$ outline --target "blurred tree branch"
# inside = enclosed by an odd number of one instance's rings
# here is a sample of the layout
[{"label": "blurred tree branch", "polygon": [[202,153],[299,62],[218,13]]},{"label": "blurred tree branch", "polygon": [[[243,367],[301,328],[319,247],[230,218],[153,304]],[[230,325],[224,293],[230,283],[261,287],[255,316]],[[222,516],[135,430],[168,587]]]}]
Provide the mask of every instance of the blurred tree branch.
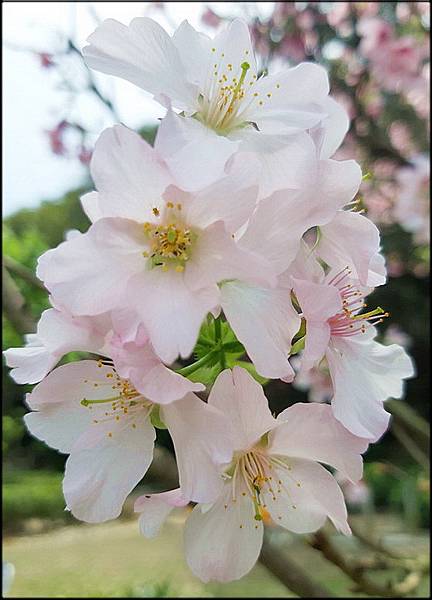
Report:
[{"label": "blurred tree branch", "polygon": [[[328,535],[322,529],[313,535],[311,542],[311,546],[321,552],[326,559],[334,564],[352,580],[357,585],[353,591],[358,592],[365,592],[367,595],[383,597],[394,598],[405,596],[414,592],[417,588],[421,580],[421,575],[424,569],[423,564],[419,561],[407,563],[405,558],[397,559],[393,558],[389,561],[379,557],[371,561],[358,561],[347,559],[344,554],[331,541]],[[395,582],[388,580],[386,584],[381,584],[369,578],[365,572],[369,569],[373,570],[377,568],[384,569],[396,565],[402,568],[405,574],[402,580]]]},{"label": "blurred tree branch", "polygon": [[11,257],[4,254],[3,259],[4,267],[9,271],[13,273],[28,283],[45,291],[46,289],[42,282],[36,277],[32,271]]},{"label": "blurred tree branch", "polygon": [[268,532],[265,531],[260,558],[261,563],[290,590],[302,598],[330,598],[335,596],[319,584],[315,583],[311,577],[289,558],[286,553],[281,553],[279,549],[275,548],[270,542]]},{"label": "blurred tree branch", "polygon": [[22,336],[27,333],[32,332],[35,326],[35,322],[32,316],[27,310],[25,306],[25,300],[13,279],[7,270],[4,261],[2,263],[2,280],[3,290],[2,294],[3,306],[3,311],[15,330]]}]

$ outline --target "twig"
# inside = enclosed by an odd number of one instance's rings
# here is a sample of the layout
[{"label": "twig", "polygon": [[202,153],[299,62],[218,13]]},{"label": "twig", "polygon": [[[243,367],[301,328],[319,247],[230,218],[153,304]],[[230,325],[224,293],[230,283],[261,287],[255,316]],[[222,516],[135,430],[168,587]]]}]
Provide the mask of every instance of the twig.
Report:
[{"label": "twig", "polygon": [[314,534],[311,544],[314,548],[322,552],[323,556],[338,567],[342,571],[357,585],[357,591],[362,591],[371,596],[376,596],[394,598],[410,594],[416,590],[421,580],[421,571],[409,571],[401,582],[394,582],[388,581],[387,584],[380,584],[370,579],[365,573],[365,566],[355,562],[347,560],[343,555],[331,542],[327,535],[321,530]]},{"label": "twig", "polygon": [[410,406],[401,400],[390,399],[386,401],[385,406],[394,417],[396,420],[400,421],[409,428],[429,441],[430,439],[429,423],[422,417]]},{"label": "twig", "polygon": [[266,532],[264,539],[259,561],[290,590],[300,597],[307,598],[330,598],[336,596],[330,593],[327,589],[316,583],[311,579],[309,574],[305,572],[285,554],[274,548],[268,538],[268,534]]},{"label": "twig", "polygon": [[420,466],[429,471],[430,466],[430,462],[427,455],[421,450],[417,444],[408,434],[402,426],[397,424],[398,423],[393,423],[391,430],[394,435],[412,457]]},{"label": "twig", "polygon": [[42,290],[46,291],[46,289],[42,282],[34,275],[32,271],[11,257],[4,255],[3,257],[4,265],[8,270],[16,275],[28,283]]}]

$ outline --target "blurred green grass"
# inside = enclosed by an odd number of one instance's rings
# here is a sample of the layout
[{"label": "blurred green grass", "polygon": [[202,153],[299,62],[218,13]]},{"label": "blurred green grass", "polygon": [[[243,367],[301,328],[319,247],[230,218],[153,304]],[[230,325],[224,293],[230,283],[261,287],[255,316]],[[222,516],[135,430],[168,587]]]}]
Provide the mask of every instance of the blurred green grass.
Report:
[{"label": "blurred green grass", "polygon": [[[4,540],[3,557],[15,565],[16,577],[10,593],[10,597],[295,597],[259,563],[242,580],[225,584],[212,583],[204,584],[192,575],[186,564],[182,546],[182,530],[187,511],[173,513],[157,538],[149,540],[139,535],[137,521],[118,521],[97,525],[68,526],[38,535],[10,537]],[[294,561],[338,597],[365,597],[350,591],[352,582],[333,565],[327,562],[319,552],[303,544],[301,537],[277,529],[274,535],[276,551],[287,552]],[[408,552],[418,549],[427,550],[427,536],[423,534],[407,537],[394,533],[401,530],[397,520],[380,516],[373,524],[386,534],[393,547],[405,547]],[[346,553],[366,553],[354,540],[337,535],[336,540]],[[428,597],[428,579],[424,579],[415,597]],[[390,576],[388,571],[382,578]]]}]

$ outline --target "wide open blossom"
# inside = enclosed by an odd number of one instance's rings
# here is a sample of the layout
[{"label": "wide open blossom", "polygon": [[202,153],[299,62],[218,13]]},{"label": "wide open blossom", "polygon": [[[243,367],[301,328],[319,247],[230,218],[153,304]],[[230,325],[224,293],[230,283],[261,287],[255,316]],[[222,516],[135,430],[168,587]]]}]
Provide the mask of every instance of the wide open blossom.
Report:
[{"label": "wide open blossom", "polygon": [[155,151],[136,134],[121,125],[104,131],[96,146],[92,161],[92,174],[98,190],[83,197],[85,210],[95,221],[87,233],[75,236],[44,254],[39,260],[37,273],[57,301],[75,315],[96,315],[116,308],[129,307],[136,313],[145,326],[155,350],[164,362],[171,363],[179,356],[188,357],[196,342],[200,326],[205,316],[218,307],[220,293],[217,284],[224,280],[234,279],[264,286],[276,284],[275,274],[267,260],[240,247],[233,238],[233,234],[250,216],[256,201],[256,191],[249,170],[241,168],[205,190],[194,195],[185,193],[171,185],[165,192],[169,178]]},{"label": "wide open blossom", "polygon": [[[205,389],[202,384],[192,382],[166,367],[155,354],[141,325],[133,332],[131,315],[112,314],[112,330],[106,330],[103,345],[97,352],[104,357],[99,360],[86,360],[65,364],[55,369],[27,395],[26,401],[32,411],[25,416],[26,425],[33,435],[59,451],[70,454],[66,464],[64,494],[68,507],[77,518],[94,523],[119,516],[125,498],[144,475],[152,460],[155,433],[151,421],[151,414],[159,410],[158,417],[167,425],[175,446],[181,484],[188,497],[209,501],[219,492],[221,484],[216,471],[212,471],[213,457],[228,461],[231,453],[224,417],[192,393]],[[88,317],[89,343],[88,348],[83,344],[81,349],[95,349],[95,340],[101,340],[101,331],[92,339],[94,318]],[[61,321],[62,315],[53,309],[50,318],[52,328]],[[205,484],[195,475],[201,471],[205,476]],[[219,446],[221,439],[228,442]]]},{"label": "wide open blossom", "polygon": [[320,268],[304,270],[302,279],[297,278],[299,271],[298,264],[296,276],[292,278],[292,286],[306,322],[305,348],[302,357],[302,371],[321,365],[324,358],[333,384],[332,410],[336,418],[354,434],[375,441],[387,430],[390,415],[384,409],[384,402],[388,397],[400,398],[403,394],[403,380],[413,376],[414,370],[412,361],[403,348],[395,344],[385,346],[375,341],[376,331],[374,325],[388,315],[380,308],[362,313],[365,306],[364,298],[371,290],[362,288],[357,280],[350,278],[351,272],[347,267],[335,274],[334,270],[326,275],[316,276]]},{"label": "wide open blossom", "polygon": [[[259,78],[247,24],[239,19],[233,21],[213,39],[196,31],[185,20],[171,37],[154,21],[148,18],[136,18],[127,26],[112,19],[105,20],[88,39],[90,44],[82,49],[85,60],[91,68],[124,78],[153,94],[164,106],[182,111],[181,117],[170,110],[167,123],[163,119],[155,144],[165,157],[170,169],[183,189],[194,190],[209,184],[222,176],[228,159],[237,151],[254,152],[262,157],[259,181],[263,188],[262,197],[284,187],[297,187],[306,181],[311,145],[306,130],[322,122],[340,142],[346,131],[346,117],[343,109],[328,97],[329,85],[326,71],[318,65],[305,63],[279,73]],[[188,178],[182,168],[184,154],[195,172],[195,178]],[[289,170],[280,167],[289,162],[293,168]]]},{"label": "wide open blossom", "polygon": [[[343,495],[335,479],[319,462],[331,465],[353,481],[360,480],[362,473],[361,453],[367,449],[368,442],[353,435],[335,420],[329,406],[314,404],[297,404],[285,410],[275,419],[272,415],[261,386],[243,369],[236,367],[220,373],[210,393],[209,404],[223,412],[229,418],[234,454],[233,461],[220,469],[224,484],[218,499],[210,504],[197,504],[186,522],[185,531],[185,549],[187,561],[194,574],[206,582],[210,580],[228,581],[242,577],[253,567],[260,553],[263,535],[263,517],[270,517],[277,524],[296,533],[312,532],[321,527],[328,517],[339,531],[350,534]],[[144,535],[154,536],[165,518],[173,508],[187,504],[187,496],[181,488],[160,494],[143,496],[136,500],[135,510],[140,513],[140,529]]]}]

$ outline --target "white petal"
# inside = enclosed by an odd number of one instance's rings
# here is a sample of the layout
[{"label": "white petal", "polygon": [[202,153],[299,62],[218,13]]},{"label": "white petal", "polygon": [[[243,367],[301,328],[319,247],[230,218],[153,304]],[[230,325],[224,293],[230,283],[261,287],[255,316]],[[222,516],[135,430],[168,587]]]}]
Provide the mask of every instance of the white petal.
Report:
[{"label": "white petal", "polygon": [[292,338],[298,330],[300,325],[300,319],[291,303],[289,292],[282,289],[270,289],[260,288],[239,282],[226,282],[221,287],[221,303],[225,314],[238,339],[245,347],[248,354],[260,375],[271,378],[280,378],[286,381],[292,381],[294,372],[288,361],[288,357]]},{"label": "white petal", "polygon": [[112,437],[105,436],[100,443],[91,448],[86,448],[78,451],[73,450],[66,463],[63,490],[67,506],[75,517],[86,522],[101,522],[118,517],[121,512],[123,504],[126,498],[145,474],[152,460],[155,435],[155,431],[144,412],[142,416],[134,417],[135,428],[125,426],[121,429],[115,430]]},{"label": "white petal", "polygon": [[185,506],[188,502],[183,496],[180,488],[156,494],[141,496],[135,501],[134,510],[140,513],[139,526],[141,534],[148,538],[156,537],[161,527],[172,510],[177,507]]},{"label": "white petal", "polygon": [[297,458],[285,459],[289,469],[283,468],[274,469],[272,484],[273,493],[262,490],[262,494],[267,509],[275,523],[295,533],[306,533],[315,531],[325,524],[327,516],[331,519],[337,529],[343,533],[350,534],[350,529],[347,522],[347,513],[343,494],[333,476],[322,466],[314,462]]},{"label": "white petal", "polygon": [[177,49],[169,36],[160,25],[153,20],[145,17],[140,17],[132,20],[128,27],[113,19],[108,19],[103,22],[88,39],[89,45],[83,48],[83,55],[88,66],[104,73],[121,77],[144,89],[156,95],[163,94],[167,95],[179,109],[193,110],[197,105],[198,95],[198,88],[187,81],[185,70]]},{"label": "white petal", "polygon": [[161,410],[161,417],[167,426],[174,443],[179,473],[180,486],[184,497],[197,502],[212,502],[220,494],[223,484],[220,467],[220,463],[227,463],[231,460],[233,449],[229,429],[229,424],[225,415],[203,401],[193,394],[187,394],[183,399],[168,405],[163,406]]},{"label": "white petal", "polygon": [[388,397],[400,398],[403,393],[404,379],[412,377],[414,373],[413,363],[403,348],[395,344],[384,346],[372,340],[363,342],[359,333],[356,339],[332,338],[332,343],[326,353],[334,390],[332,405],[335,416],[346,428],[356,435],[376,441],[384,433],[387,428],[390,415],[384,409],[383,403]]},{"label": "white petal", "polygon": [[267,285],[272,286],[276,284],[276,278],[270,263],[258,253],[251,252],[241,247],[226,230],[222,222],[218,221],[201,232],[194,246],[192,255],[186,267],[185,274],[185,283],[192,289],[199,289],[226,280],[236,279],[259,285]]},{"label": "white petal", "polygon": [[328,115],[320,124],[322,131],[322,141],[320,147],[320,157],[323,159],[330,158],[336,151],[342,143],[349,128],[350,122],[348,115],[345,109],[331,97],[327,97],[321,104],[322,108]]},{"label": "white petal", "polygon": [[368,441],[353,435],[336,420],[329,405],[321,404],[298,403],[281,412],[276,419],[282,424],[271,432],[269,438],[269,453],[283,455],[296,458],[302,458],[325,463],[336,468],[353,481],[359,481],[362,476],[362,460],[361,455],[368,448]]},{"label": "white petal", "polygon": [[130,381],[139,392],[154,403],[166,404],[182,398],[189,392],[201,391],[206,388],[201,384],[192,382],[166,367],[156,355],[149,344],[140,347],[134,343],[126,343],[119,348],[113,349],[112,356],[117,373]]},{"label": "white petal", "polygon": [[376,255],[379,251],[380,243],[380,238],[378,229],[370,220],[360,214],[348,211],[339,211],[333,220],[320,228],[320,237],[316,251],[318,255],[322,259],[334,269],[341,269],[348,265],[353,273],[352,277],[358,279],[362,285],[369,285],[371,275],[375,284],[381,285],[385,283],[385,276],[369,271],[370,267],[376,265]]},{"label": "white petal", "polygon": [[269,196],[275,191],[283,189],[300,189],[307,185],[314,173],[316,165],[316,148],[311,138],[305,132],[296,135],[264,134],[251,127],[246,127],[229,133],[229,138],[241,142],[237,153],[231,161],[247,162],[258,159],[261,164],[257,173],[260,187],[259,192],[259,198],[265,198]]},{"label": "white petal", "polygon": [[58,302],[65,306],[75,315],[93,315],[102,313],[124,303],[127,283],[130,277],[135,273],[143,270],[145,264],[142,252],[146,241],[143,228],[131,220],[108,218],[99,220],[91,226],[87,233],[60,244],[55,250],[46,252],[39,260],[37,273]]},{"label": "white petal", "polygon": [[100,213],[105,217],[121,217],[131,219],[141,223],[153,218],[152,208],[161,206],[161,196],[172,180],[168,170],[157,153],[141,136],[121,124],[103,131],[96,143],[91,162],[91,173],[99,194],[97,200],[97,205]]},{"label": "white petal", "polygon": [[128,289],[129,303],[139,315],[145,325],[154,348],[161,360],[168,364],[172,364],[179,354],[184,358],[188,357],[192,352],[198,337],[199,330],[205,316],[219,304],[219,291],[216,285],[193,291],[186,286],[183,273],[178,273],[173,270],[164,272],[156,268],[150,271],[145,272],[145,278],[140,274],[131,280]]},{"label": "white petal", "polygon": [[184,20],[175,31],[172,37],[172,42],[177,49],[185,70],[186,76],[189,82],[195,84],[202,90],[205,84],[210,66],[209,62],[211,54],[211,48],[212,42],[208,36],[194,29],[187,20]]},{"label": "white petal", "polygon": [[198,504],[193,510],[185,525],[185,550],[187,562],[193,573],[204,582],[213,581],[225,582],[241,578],[251,570],[257,560],[262,546],[263,528],[262,522],[254,520],[254,507],[249,497],[241,495],[241,490],[238,491],[236,502],[232,502],[231,491],[231,486],[226,483],[224,492],[220,500],[204,513]]},{"label": "white petal", "polygon": [[103,213],[99,205],[99,193],[95,192],[89,192],[83,195],[80,199],[81,205],[84,212],[89,219],[92,223],[103,217]]},{"label": "white petal", "polygon": [[104,367],[98,367],[96,361],[86,361],[65,364],[57,368],[40,383],[34,387],[32,392],[26,396],[27,405],[35,412],[28,413],[25,417],[25,422],[32,435],[43,441],[51,447],[63,452],[69,452],[82,434],[91,426],[94,417],[93,412],[81,404],[82,398],[93,399],[102,399],[113,395],[111,387],[104,384],[108,381],[105,377],[108,370]]},{"label": "white petal", "polygon": [[159,154],[163,158],[178,186],[187,191],[195,191],[205,188],[225,175],[225,169],[227,161],[238,149],[239,143],[219,135],[195,119],[179,116],[169,109],[166,116],[160,123],[155,142],[155,148]]},{"label": "white petal", "polygon": [[235,450],[247,450],[257,442],[263,434],[275,427],[277,423],[270,412],[267,399],[264,394],[262,386],[254,380],[252,376],[244,369],[240,367],[234,367],[232,371],[228,369],[222,372],[217,378],[210,393],[208,403],[222,412],[229,420]]}]

